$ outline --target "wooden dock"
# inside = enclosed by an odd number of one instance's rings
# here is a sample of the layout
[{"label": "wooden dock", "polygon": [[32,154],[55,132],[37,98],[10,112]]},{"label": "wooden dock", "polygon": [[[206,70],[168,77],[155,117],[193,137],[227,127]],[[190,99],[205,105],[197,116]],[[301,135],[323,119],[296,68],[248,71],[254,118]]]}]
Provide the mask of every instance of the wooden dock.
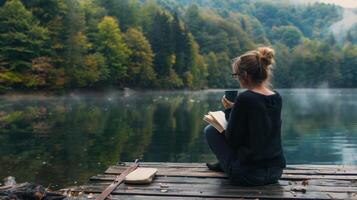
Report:
[{"label": "wooden dock", "polygon": [[[209,171],[203,163],[141,163],[139,167],[151,167],[158,168],[158,172],[153,182],[148,185],[134,185],[122,184],[111,194],[110,199],[151,200],[165,200],[214,199],[218,200],[231,199],[357,199],[357,166],[317,165],[291,165],[287,167],[279,183],[267,186],[251,187],[242,187],[230,185],[225,175],[221,173]],[[66,189],[67,193],[71,191],[73,195],[78,194],[86,198],[94,198],[110,184],[114,179],[118,175],[130,166],[129,162],[124,165],[110,166],[104,173],[91,178],[88,184]]]}]

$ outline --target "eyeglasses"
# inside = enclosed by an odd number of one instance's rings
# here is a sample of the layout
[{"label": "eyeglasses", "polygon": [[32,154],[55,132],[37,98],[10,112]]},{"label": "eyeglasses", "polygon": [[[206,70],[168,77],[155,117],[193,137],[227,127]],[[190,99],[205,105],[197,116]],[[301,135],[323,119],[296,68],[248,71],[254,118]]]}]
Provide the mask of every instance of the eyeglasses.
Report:
[{"label": "eyeglasses", "polygon": [[[231,60],[233,70],[236,71],[238,67],[237,66],[239,65],[240,61],[240,57],[237,57]],[[233,73],[231,74],[233,79],[237,79],[242,75],[238,73],[237,73]]]}]

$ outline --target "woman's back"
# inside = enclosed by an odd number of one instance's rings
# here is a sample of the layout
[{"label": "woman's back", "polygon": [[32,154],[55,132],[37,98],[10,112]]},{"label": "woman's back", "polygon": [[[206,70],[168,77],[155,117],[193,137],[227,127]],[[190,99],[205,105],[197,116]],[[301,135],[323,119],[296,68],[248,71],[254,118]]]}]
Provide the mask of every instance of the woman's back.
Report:
[{"label": "woman's back", "polygon": [[285,167],[285,160],[281,145],[281,116],[282,100],[280,94],[275,91],[276,94],[268,95],[261,94],[250,90],[248,90],[240,94],[231,112],[229,124],[225,134],[231,143],[232,148],[236,150],[237,156],[243,166],[244,165],[253,167],[270,167],[274,166],[281,167]]}]

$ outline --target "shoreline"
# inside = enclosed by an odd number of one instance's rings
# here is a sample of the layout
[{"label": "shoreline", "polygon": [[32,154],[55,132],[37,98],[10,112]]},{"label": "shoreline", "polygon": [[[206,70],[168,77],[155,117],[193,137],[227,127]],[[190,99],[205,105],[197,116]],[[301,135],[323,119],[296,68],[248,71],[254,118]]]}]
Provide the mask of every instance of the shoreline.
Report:
[{"label": "shoreline", "polygon": [[[194,89],[196,90],[190,89],[154,89],[132,88],[127,88],[119,89],[107,88],[105,89],[75,89],[58,91],[48,90],[14,90],[6,92],[0,93],[0,97],[3,96],[31,96],[35,95],[46,96],[58,96],[78,94],[92,94],[115,93],[136,93],[140,92],[147,93],[153,92],[154,93],[158,92],[169,93],[181,92],[188,93],[194,93],[202,91],[215,92],[215,91],[236,90],[243,91],[246,89],[236,88],[212,88]],[[274,90],[286,91],[289,90],[301,91],[303,90],[308,91],[321,90],[353,90],[357,89],[357,88],[274,88]]]}]

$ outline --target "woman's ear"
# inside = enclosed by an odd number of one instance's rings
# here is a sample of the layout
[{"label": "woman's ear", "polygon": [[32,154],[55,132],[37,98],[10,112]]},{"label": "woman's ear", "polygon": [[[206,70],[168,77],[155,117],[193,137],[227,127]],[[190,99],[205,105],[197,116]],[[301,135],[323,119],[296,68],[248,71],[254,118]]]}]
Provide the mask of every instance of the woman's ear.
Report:
[{"label": "woman's ear", "polygon": [[250,81],[251,81],[250,77],[246,71],[244,71],[240,77],[239,80],[241,87],[247,87],[245,86],[249,85]]}]

